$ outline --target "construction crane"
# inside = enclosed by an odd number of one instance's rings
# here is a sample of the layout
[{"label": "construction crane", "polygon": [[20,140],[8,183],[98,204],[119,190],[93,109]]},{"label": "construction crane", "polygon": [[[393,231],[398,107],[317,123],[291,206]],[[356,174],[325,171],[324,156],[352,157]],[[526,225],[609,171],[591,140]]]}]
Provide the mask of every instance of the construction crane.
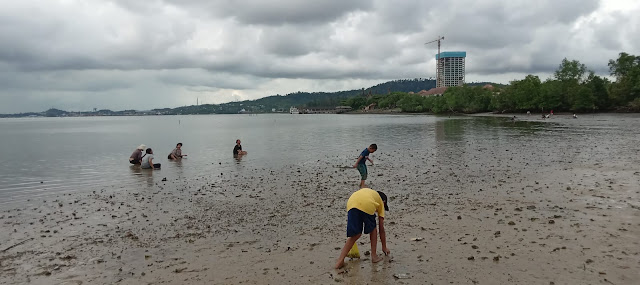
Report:
[{"label": "construction crane", "polygon": [[442,77],[442,73],[440,69],[444,67],[444,65],[442,62],[443,60],[440,55],[441,40],[444,40],[444,36],[439,36],[437,39],[429,42],[425,43],[425,45],[430,44],[436,42],[438,43],[437,64],[436,85],[436,87],[441,87],[443,79]]}]

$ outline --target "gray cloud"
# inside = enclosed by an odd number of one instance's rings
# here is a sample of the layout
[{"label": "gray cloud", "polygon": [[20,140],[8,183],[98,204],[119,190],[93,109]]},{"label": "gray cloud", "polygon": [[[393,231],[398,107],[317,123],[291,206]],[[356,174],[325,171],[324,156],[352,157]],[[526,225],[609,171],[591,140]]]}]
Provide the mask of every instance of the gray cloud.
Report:
[{"label": "gray cloud", "polygon": [[467,50],[467,81],[482,80],[507,82],[530,73],[548,77],[558,66],[562,58],[577,59],[601,75],[608,74],[607,62],[623,51],[640,55],[640,20],[635,16],[640,10],[640,3],[587,0],[550,1],[465,0],[449,1],[363,1],[318,1],[305,3],[291,0],[266,1],[256,0],[216,0],[108,1],[88,0],[81,3],[26,0],[4,3],[0,13],[0,94],[0,112],[39,111],[53,106],[75,110],[94,107],[118,109],[141,108],[138,106],[169,107],[195,103],[196,99],[211,103],[249,99],[298,91],[333,91],[366,87],[388,80],[435,76],[435,44],[423,45],[439,35],[445,36],[442,47],[444,51]]},{"label": "gray cloud", "polygon": [[336,0],[313,1],[279,0],[272,1],[252,0],[237,0],[233,1],[225,0],[204,1],[200,0],[165,0],[166,2],[176,6],[185,7],[198,13],[207,13],[212,15],[217,18],[221,18],[230,17],[244,24],[275,26],[286,24],[322,24],[333,21],[351,12],[359,10],[369,10],[371,7],[371,1],[365,0],[354,0],[350,1]]}]

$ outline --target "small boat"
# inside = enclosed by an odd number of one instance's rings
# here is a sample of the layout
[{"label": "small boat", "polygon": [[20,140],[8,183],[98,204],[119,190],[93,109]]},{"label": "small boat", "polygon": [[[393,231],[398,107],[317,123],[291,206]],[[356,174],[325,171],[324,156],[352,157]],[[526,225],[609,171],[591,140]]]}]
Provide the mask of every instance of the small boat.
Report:
[{"label": "small boat", "polygon": [[291,107],[290,110],[290,114],[300,114],[299,110],[295,107]]}]

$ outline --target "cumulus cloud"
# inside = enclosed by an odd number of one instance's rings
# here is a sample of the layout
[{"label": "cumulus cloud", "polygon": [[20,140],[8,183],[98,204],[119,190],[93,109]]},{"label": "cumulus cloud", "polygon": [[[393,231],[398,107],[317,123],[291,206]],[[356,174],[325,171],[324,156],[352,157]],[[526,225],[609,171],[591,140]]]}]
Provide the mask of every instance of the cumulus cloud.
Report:
[{"label": "cumulus cloud", "polygon": [[608,74],[607,62],[621,52],[640,54],[639,22],[640,2],[627,0],[613,1],[582,0],[552,1],[465,0],[443,1],[335,0],[304,2],[289,0],[213,0],[104,1],[94,0],[26,0],[5,2],[0,10],[0,91],[0,113],[44,110],[51,107],[73,110],[97,108],[124,109],[190,105],[196,102],[215,103],[251,99],[299,91],[334,91],[366,87],[394,79],[435,77],[436,44],[423,44],[444,35],[443,51],[467,50],[467,81],[491,81],[505,83],[532,73],[546,78],[556,69],[562,58],[577,59],[602,76]]}]

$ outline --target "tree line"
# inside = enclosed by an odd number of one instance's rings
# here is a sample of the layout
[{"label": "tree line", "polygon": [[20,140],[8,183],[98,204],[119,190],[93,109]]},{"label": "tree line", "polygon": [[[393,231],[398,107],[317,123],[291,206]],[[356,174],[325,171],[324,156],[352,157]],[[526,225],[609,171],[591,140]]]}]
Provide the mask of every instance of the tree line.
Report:
[{"label": "tree line", "polygon": [[486,88],[478,85],[474,86],[466,85],[458,87],[449,87],[442,96],[423,96],[402,92],[396,92],[386,95],[375,95],[354,97],[343,100],[341,104],[350,106],[355,109],[360,109],[371,104],[376,104],[376,108],[399,108],[404,112],[461,113],[472,113],[492,111],[499,112],[549,112],[549,110],[579,112],[611,111],[640,112],[640,56],[631,55],[623,52],[619,54],[618,59],[609,61],[610,74],[616,78],[613,82],[606,78],[598,76],[583,64],[576,60],[563,59],[552,78],[543,81],[536,75],[527,75],[524,79],[511,81],[509,85],[501,88]]}]

